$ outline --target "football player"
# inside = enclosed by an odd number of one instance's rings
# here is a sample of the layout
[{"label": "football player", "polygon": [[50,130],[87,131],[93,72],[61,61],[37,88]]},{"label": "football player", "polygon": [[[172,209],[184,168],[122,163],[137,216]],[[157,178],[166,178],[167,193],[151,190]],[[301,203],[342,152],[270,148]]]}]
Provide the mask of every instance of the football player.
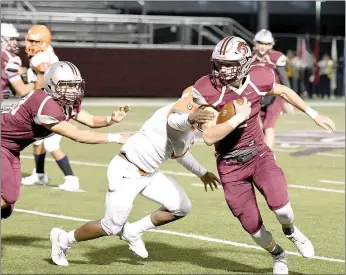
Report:
[{"label": "football player", "polygon": [[266,94],[279,96],[312,118],[317,125],[331,132],[336,130],[334,122],[329,118],[320,114],[307,105],[294,91],[287,87],[276,83],[276,78],[273,69],[259,65],[251,66],[252,60],[251,49],[243,39],[231,35],[221,40],[214,49],[211,60],[213,69],[210,75],[203,76],[193,86],[193,93],[194,101],[201,105],[207,104],[220,111],[227,103],[245,97],[243,105],[251,102],[251,110],[247,113],[242,112],[235,103],[236,114],[227,121],[216,125],[220,127],[215,132],[215,121],[204,123],[201,127],[204,140],[207,145],[215,145],[217,164],[217,168],[223,188],[225,199],[234,216],[238,218],[242,226],[259,246],[266,250],[273,259],[273,274],[288,274],[287,254],[276,241],[264,224],[257,203],[255,192],[255,186],[263,195],[269,207],[273,211],[282,227],[284,235],[294,244],[301,255],[306,258],[314,257],[314,249],[311,241],[294,225],[294,213],[288,197],[287,183],[282,169],[277,165],[271,150],[264,142],[263,133],[259,123],[258,116],[261,107],[260,102]]},{"label": "football player", "polygon": [[69,62],[62,61],[53,64],[44,75],[44,89],[34,90],[27,95],[13,108],[2,114],[1,127],[1,144],[2,166],[1,185],[2,183],[1,198],[1,218],[6,218],[11,215],[15,204],[19,197],[21,179],[20,152],[26,147],[36,140],[43,139],[55,133],[62,135],[78,142],[92,144],[102,144],[111,142],[122,143],[126,140],[127,135],[107,133],[100,133],[93,131],[79,129],[69,121],[71,118],[79,122],[92,128],[106,127],[115,123],[118,123],[124,119],[128,110],[128,106],[123,106],[113,112],[112,116],[107,117],[101,116],[94,116],[81,109],[81,104],[84,93],[84,81],[78,68],[73,64]]},{"label": "football player", "polygon": [[[181,219],[189,213],[191,208],[191,203],[186,193],[176,182],[159,171],[160,164],[169,159],[175,159],[188,170],[195,174],[204,183],[205,187],[217,188],[218,178],[212,173],[207,171],[202,165],[197,162],[189,151],[194,139],[194,133],[197,124],[206,122],[214,117],[214,113],[200,108],[195,104],[193,100],[191,87],[188,87],[179,101],[161,108],[154,113],[151,118],[144,123],[139,132],[130,137],[121,149],[120,153],[110,162],[107,173],[108,181],[108,191],[106,196],[105,213],[103,219],[89,222],[75,230],[67,232],[59,228],[53,228],[50,233],[51,247],[51,258],[54,263],[61,266],[68,266],[66,250],[76,243],[106,236],[113,236],[118,235],[129,243],[130,249],[143,259],[149,256],[140,235],[146,230]],[[161,205],[158,210],[133,225],[126,222],[132,208],[134,199],[139,194]],[[245,105],[241,108],[250,110],[249,105]],[[139,227],[138,232],[134,231]]]},{"label": "football player", "polygon": [[[48,184],[48,176],[44,168],[46,153],[47,150],[53,157],[64,175],[64,183],[59,185],[58,188],[65,191],[77,191],[79,188],[79,179],[74,174],[68,158],[66,154],[60,147],[60,143],[62,136],[58,134],[55,134],[47,138],[34,142],[33,149],[36,168],[33,171],[32,175],[22,178],[22,185],[36,185],[34,184],[43,185]],[[29,29],[25,39],[25,50],[30,61],[30,67],[27,72],[33,71],[38,75],[42,74],[53,64],[59,61],[51,45],[51,32],[45,25],[34,25]]]},{"label": "football player", "polygon": [[[290,88],[290,83],[286,73],[286,56],[282,53],[273,49],[275,42],[272,34],[269,30],[263,29],[256,33],[254,40],[255,48],[253,55],[253,64],[255,64],[274,69],[276,79],[276,83],[284,85]],[[288,113],[293,113],[294,107],[290,104],[286,103],[282,98],[269,95],[266,95],[261,102],[261,107],[260,116],[262,123],[265,141],[269,148],[273,150],[275,145],[275,132],[274,128],[277,120],[284,107]]]},{"label": "football player", "polygon": [[[24,83],[20,75],[20,70],[22,63],[21,58],[17,55],[19,52],[19,46],[18,42],[19,34],[16,28],[11,24],[1,23],[1,72],[2,70],[1,79],[1,98],[3,98],[5,89],[10,85],[15,90],[16,94],[20,96],[24,96],[30,92],[35,89],[37,78],[35,77],[31,77],[28,84]],[[41,77],[38,82],[38,86],[42,85],[43,77]]]}]

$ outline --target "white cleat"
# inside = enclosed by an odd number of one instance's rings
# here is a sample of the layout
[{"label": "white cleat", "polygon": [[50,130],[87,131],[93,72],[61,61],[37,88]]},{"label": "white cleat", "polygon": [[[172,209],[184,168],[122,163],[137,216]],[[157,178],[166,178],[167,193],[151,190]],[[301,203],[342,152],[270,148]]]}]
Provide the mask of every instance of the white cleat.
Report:
[{"label": "white cleat", "polygon": [[129,245],[129,249],[135,253],[138,256],[142,258],[147,258],[148,256],[148,252],[142,239],[142,234],[136,234],[132,232],[131,231],[131,224],[127,222],[124,226],[123,229],[122,233],[120,237],[121,239],[126,241]]},{"label": "white cleat", "polygon": [[67,260],[67,249],[70,248],[65,246],[59,242],[59,238],[60,234],[65,234],[67,233],[63,230],[59,228],[53,228],[50,233],[51,249],[51,258],[54,264],[58,265],[59,266],[68,266],[69,264]]},{"label": "white cleat", "polygon": [[21,180],[22,185],[28,185],[26,186],[35,185],[47,185],[48,183],[48,175],[45,173],[36,173],[36,169],[33,169],[32,175],[31,175],[27,177],[22,178],[22,182]]},{"label": "white cleat", "polygon": [[65,179],[64,183],[58,186],[58,189],[61,190],[66,191],[75,192],[79,190],[79,181],[78,177],[69,175],[71,176],[66,176],[64,177]]},{"label": "white cleat", "polygon": [[272,256],[273,258],[273,274],[288,274],[288,262],[287,255],[285,251],[282,252],[282,253],[276,256]]},{"label": "white cleat", "polygon": [[294,226],[294,233],[290,235],[286,235],[287,238],[292,241],[298,250],[299,253],[305,258],[312,258],[314,255],[314,248],[311,242],[298,228]]}]

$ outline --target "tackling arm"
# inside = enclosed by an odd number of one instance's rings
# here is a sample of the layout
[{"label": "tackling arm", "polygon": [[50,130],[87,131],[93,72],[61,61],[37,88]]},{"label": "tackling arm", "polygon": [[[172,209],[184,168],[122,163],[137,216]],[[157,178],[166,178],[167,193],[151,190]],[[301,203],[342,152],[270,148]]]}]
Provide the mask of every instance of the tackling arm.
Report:
[{"label": "tackling arm", "polygon": [[51,131],[71,139],[72,140],[80,143],[95,144],[102,144],[109,143],[113,142],[122,144],[127,140],[127,135],[107,133],[99,133],[94,131],[84,130],[79,129],[74,125],[66,121],[62,121],[55,124],[44,124],[45,127]]},{"label": "tackling arm", "polygon": [[189,171],[196,175],[199,178],[203,176],[207,173],[207,170],[200,164],[197,161],[189,151],[188,151],[181,157],[176,159],[179,163]]},{"label": "tackling arm", "polygon": [[91,114],[84,110],[82,110],[72,118],[77,121],[79,121],[78,122],[87,126],[91,128],[97,128],[106,127],[112,124],[111,121],[110,117],[102,116],[96,116]]}]

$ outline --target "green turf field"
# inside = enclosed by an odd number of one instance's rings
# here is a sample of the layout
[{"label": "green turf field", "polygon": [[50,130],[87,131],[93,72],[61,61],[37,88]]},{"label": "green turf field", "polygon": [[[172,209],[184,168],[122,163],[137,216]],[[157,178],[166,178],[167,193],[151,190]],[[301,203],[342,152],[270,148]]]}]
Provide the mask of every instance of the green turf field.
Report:
[{"label": "green turf field", "polygon": [[[169,274],[182,274],[271,273],[272,263],[266,252],[256,249],[252,240],[229,211],[223,197],[223,193],[220,189],[214,192],[205,192],[198,179],[190,174],[174,160],[163,164],[162,169],[167,172],[186,190],[193,204],[193,209],[189,216],[172,224],[164,226],[157,231],[147,232],[144,237],[150,258],[144,260],[137,258],[130,253],[126,244],[117,237],[110,237],[79,244],[69,251],[70,266],[65,268],[52,265],[50,261],[50,251],[49,232],[52,227],[62,227],[68,231],[83,224],[83,220],[103,218],[104,209],[104,197],[107,189],[106,168],[111,158],[119,152],[120,146],[112,144],[104,145],[82,145],[63,138],[62,147],[73,161],[74,172],[80,179],[81,187],[85,192],[77,193],[63,192],[51,188],[63,183],[63,176],[57,165],[51,159],[45,164],[51,183],[47,186],[22,187],[20,199],[16,206],[19,211],[25,210],[30,212],[15,212],[11,218],[2,222],[2,273],[43,274]],[[263,199],[260,195],[259,203],[266,226],[272,231],[276,239],[287,251],[294,252],[289,258],[290,274],[344,274],[345,219],[344,190],[344,149],[333,149],[324,154],[313,154],[306,156],[291,156],[291,152],[304,150],[304,148],[281,148],[276,153],[277,161],[284,170],[288,180],[290,199],[295,212],[295,223],[314,243],[317,259],[306,260],[296,255],[295,247],[283,235],[274,215],[267,207]],[[281,131],[304,130],[319,130],[307,116],[297,113],[280,117],[277,128]],[[135,131],[156,108],[148,107],[134,107],[123,124],[111,127],[112,131]],[[198,144],[192,148],[193,155],[208,169],[215,172],[212,148]],[[158,207],[140,196],[135,201],[134,208],[129,220],[133,221],[146,215]],[[316,109],[329,115],[337,124],[338,130],[344,131],[345,112],[343,107],[316,107]],[[22,166],[23,174],[30,174],[34,166],[31,145],[23,153]],[[111,114],[112,107],[88,107],[87,110],[96,114]],[[183,175],[174,175],[182,171]]]}]

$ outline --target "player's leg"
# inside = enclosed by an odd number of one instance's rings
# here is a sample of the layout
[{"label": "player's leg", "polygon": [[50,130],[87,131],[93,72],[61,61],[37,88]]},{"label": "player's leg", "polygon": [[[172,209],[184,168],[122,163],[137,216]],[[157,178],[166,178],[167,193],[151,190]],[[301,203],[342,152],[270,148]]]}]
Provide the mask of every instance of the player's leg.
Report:
[{"label": "player's leg", "polygon": [[128,242],[130,248],[134,253],[143,258],[148,257],[148,253],[145,247],[145,245],[142,239],[142,234],[146,231],[155,227],[170,223],[186,216],[191,211],[191,203],[185,191],[171,178],[164,175],[163,173],[159,172],[153,176],[149,185],[140,193],[145,197],[163,206],[158,210],[136,222],[132,223],[126,223],[123,230],[122,238]]},{"label": "player's leg", "polygon": [[282,227],[283,231],[287,238],[293,242],[302,256],[309,258],[314,257],[314,249],[312,243],[294,224],[294,213],[288,197],[287,183],[282,169],[278,167],[272,154],[269,150],[257,156],[257,165],[253,180],[256,186],[265,198],[269,207],[275,214]]},{"label": "player's leg", "polygon": [[277,97],[272,104],[267,106],[266,109],[265,119],[263,121],[263,129],[265,142],[270,149],[273,150],[275,146],[275,140],[276,136],[274,128],[277,120],[278,119],[283,108],[284,102],[283,98]]},{"label": "player's leg", "polygon": [[35,162],[35,168],[30,176],[22,178],[22,184],[25,185],[34,185],[36,184],[41,185],[48,184],[48,176],[45,172],[44,168],[46,153],[43,143],[43,140],[39,140],[33,143],[33,150]]},{"label": "player's leg", "polygon": [[60,142],[62,138],[62,136],[57,134],[55,134],[45,139],[44,140],[44,146],[47,152],[51,153],[56,162],[63,173],[64,175],[64,183],[58,186],[60,190],[69,191],[75,191],[79,190],[79,181],[78,177],[74,176],[73,171],[68,158],[66,154],[61,150],[60,146]]},{"label": "player's leg", "polygon": [[220,179],[222,183],[224,191],[225,199],[234,216],[237,217],[246,232],[248,232],[257,245],[268,251],[271,255],[273,259],[273,274],[288,274],[287,257],[285,252],[278,243],[277,244],[272,235],[265,227],[259,211],[254,188],[251,182],[240,179],[246,177],[241,177],[241,168],[234,172],[227,174],[220,172],[223,168],[219,166],[219,171]]},{"label": "player's leg", "polygon": [[107,174],[109,183],[108,187],[108,191],[106,195],[105,211],[105,215],[103,219],[89,222],[73,231],[66,232],[58,228],[53,228],[50,234],[51,245],[51,257],[54,263],[58,265],[67,266],[68,264],[66,251],[78,242],[86,241],[101,237],[118,235],[121,231],[131,211],[134,199],[145,187],[148,183],[148,179],[140,175],[136,167],[120,157],[116,156],[109,165]]},{"label": "player's leg", "polygon": [[14,204],[19,198],[20,190],[21,174],[20,161],[18,157],[12,155],[7,149],[1,148],[2,161],[1,162],[2,166],[1,181],[1,218],[4,219],[8,218],[13,212]]}]

